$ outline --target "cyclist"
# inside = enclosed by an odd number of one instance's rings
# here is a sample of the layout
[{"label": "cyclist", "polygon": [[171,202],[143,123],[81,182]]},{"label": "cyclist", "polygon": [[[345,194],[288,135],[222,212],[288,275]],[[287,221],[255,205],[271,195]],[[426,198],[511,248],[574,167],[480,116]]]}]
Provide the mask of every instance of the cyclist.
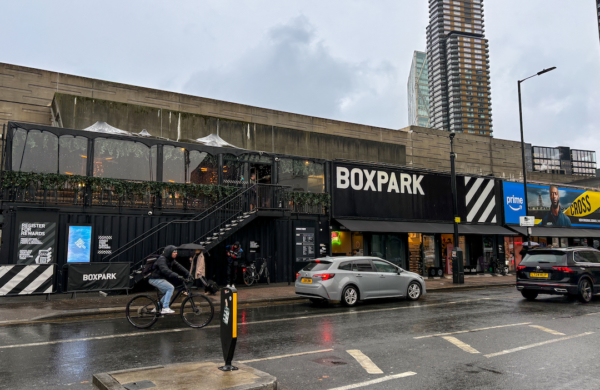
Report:
[{"label": "cyclist", "polygon": [[227,287],[235,287],[234,283],[237,278],[237,274],[238,262],[240,262],[242,258],[243,252],[238,241],[236,241],[233,246],[227,246],[226,248],[227,260],[228,264],[227,269]]},{"label": "cyclist", "polygon": [[175,287],[167,280],[169,279],[181,282],[185,281],[184,277],[173,271],[174,266],[180,271],[185,274],[187,278],[190,278],[190,273],[174,259],[177,257],[177,248],[172,245],[168,245],[164,250],[162,255],[155,262],[152,273],[148,283],[160,290],[164,295],[161,300],[162,306],[161,314],[171,314],[175,313],[169,306],[172,295]]}]

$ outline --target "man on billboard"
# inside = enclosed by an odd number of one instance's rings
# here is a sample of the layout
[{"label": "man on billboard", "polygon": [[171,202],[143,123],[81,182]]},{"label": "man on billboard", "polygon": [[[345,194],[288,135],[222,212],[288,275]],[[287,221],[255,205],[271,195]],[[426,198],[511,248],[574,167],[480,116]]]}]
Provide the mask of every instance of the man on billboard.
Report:
[{"label": "man on billboard", "polygon": [[550,186],[550,196],[551,206],[549,211],[546,216],[542,219],[541,226],[554,226],[571,227],[571,222],[569,218],[560,210],[559,197],[559,189],[555,186]]}]

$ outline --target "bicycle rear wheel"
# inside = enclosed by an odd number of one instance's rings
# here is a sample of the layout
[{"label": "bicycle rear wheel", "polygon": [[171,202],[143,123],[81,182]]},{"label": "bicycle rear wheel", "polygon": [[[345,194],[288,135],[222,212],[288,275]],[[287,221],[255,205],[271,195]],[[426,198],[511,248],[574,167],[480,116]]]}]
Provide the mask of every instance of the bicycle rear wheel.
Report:
[{"label": "bicycle rear wheel", "polygon": [[158,319],[159,315],[160,315],[158,303],[153,299],[146,295],[139,295],[130,300],[126,307],[126,316],[128,320],[134,327],[142,329],[151,327]]},{"label": "bicycle rear wheel", "polygon": [[254,283],[254,278],[250,269],[249,267],[243,274],[243,278],[245,285],[250,286]]},{"label": "bicycle rear wheel", "polygon": [[181,308],[181,316],[184,322],[191,327],[196,328],[202,328],[210,323],[214,315],[214,306],[210,299],[204,295],[200,294],[194,294],[183,301]]}]

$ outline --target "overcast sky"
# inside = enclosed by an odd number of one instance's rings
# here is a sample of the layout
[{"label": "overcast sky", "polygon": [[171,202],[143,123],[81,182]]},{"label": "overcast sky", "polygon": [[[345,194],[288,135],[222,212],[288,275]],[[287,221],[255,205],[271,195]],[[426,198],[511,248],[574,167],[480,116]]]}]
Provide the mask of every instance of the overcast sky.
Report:
[{"label": "overcast sky", "polygon": [[[309,115],[396,129],[407,126],[407,82],[413,50],[426,50],[425,28],[428,23],[428,1],[424,0],[296,0],[278,0],[100,1],[52,1],[0,0],[0,14],[4,16],[0,38],[0,61],[9,63],[154,88]],[[490,42],[493,123],[495,138],[519,140],[517,81],[548,67],[557,66],[555,71],[527,81],[522,85],[526,141],[545,146],[562,146],[600,151],[600,45],[594,0],[484,0],[486,36]]]}]

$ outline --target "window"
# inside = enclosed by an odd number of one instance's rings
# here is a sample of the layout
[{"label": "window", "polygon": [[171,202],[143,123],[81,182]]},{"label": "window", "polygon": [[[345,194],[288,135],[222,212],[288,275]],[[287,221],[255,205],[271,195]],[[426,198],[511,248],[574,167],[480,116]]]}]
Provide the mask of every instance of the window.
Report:
[{"label": "window", "polygon": [[[22,131],[19,129],[18,136],[23,137],[24,147],[21,157],[17,155],[15,160],[15,144],[13,144],[13,170],[17,171],[43,173],[58,173],[58,137],[50,132],[44,132],[37,130]],[[21,144],[16,145],[17,150],[20,150]]]},{"label": "window", "polygon": [[93,173],[95,177],[103,177],[119,179],[142,181],[152,181],[156,180],[156,167],[157,147],[156,145],[151,148],[140,142],[118,140],[116,139],[96,138],[94,141],[94,166]]},{"label": "window", "polygon": [[186,182],[197,184],[218,184],[218,164],[217,157],[203,152],[193,150],[188,152],[188,159],[189,159],[186,172]]},{"label": "window", "polygon": [[352,262],[350,261],[342,263],[338,266],[339,271],[340,270],[351,271],[352,269]]},{"label": "window", "polygon": [[399,270],[396,267],[389,263],[378,260],[373,260],[373,263],[378,273],[379,272],[395,273]]},{"label": "window", "polygon": [[88,138],[79,136],[75,137],[70,135],[64,135],[59,138],[59,157],[58,161],[59,167],[58,173],[70,175],[80,175],[85,176],[87,173],[88,149]]},{"label": "window", "polygon": [[374,272],[374,271],[371,264],[368,260],[361,260],[355,262],[356,268],[357,271],[360,272]]},{"label": "window", "polygon": [[314,271],[312,272],[327,270],[331,266],[331,262],[315,261],[311,262],[305,266],[302,270],[303,271]]},{"label": "window", "polygon": [[186,156],[185,149],[169,145],[163,145],[163,182],[180,183],[184,183],[186,178],[185,176],[186,170]]},{"label": "window", "polygon": [[292,186],[292,191],[300,191],[316,193],[324,193],[324,168],[323,164],[305,160],[286,159],[282,158],[278,163],[278,184]]}]

